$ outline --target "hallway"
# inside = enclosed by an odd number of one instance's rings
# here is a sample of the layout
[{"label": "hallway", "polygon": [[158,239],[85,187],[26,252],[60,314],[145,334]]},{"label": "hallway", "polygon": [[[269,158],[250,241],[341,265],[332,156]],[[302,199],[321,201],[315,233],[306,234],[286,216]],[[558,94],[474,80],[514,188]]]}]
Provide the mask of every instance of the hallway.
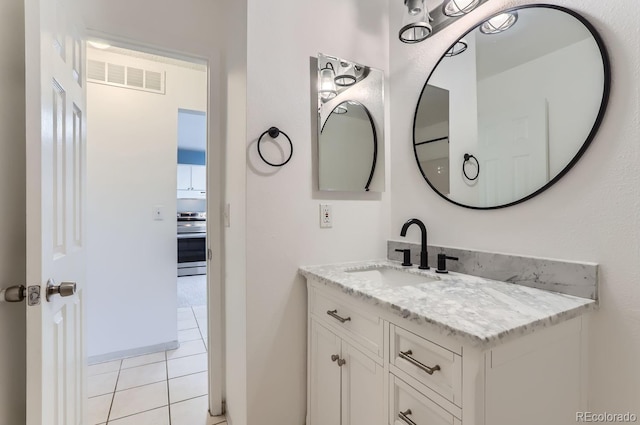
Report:
[{"label": "hallway", "polygon": [[88,416],[90,425],[209,425],[226,424],[224,417],[213,417],[208,422],[206,413],[208,404],[207,389],[207,347],[206,306],[182,307],[178,308],[178,336],[181,348],[88,366]]}]

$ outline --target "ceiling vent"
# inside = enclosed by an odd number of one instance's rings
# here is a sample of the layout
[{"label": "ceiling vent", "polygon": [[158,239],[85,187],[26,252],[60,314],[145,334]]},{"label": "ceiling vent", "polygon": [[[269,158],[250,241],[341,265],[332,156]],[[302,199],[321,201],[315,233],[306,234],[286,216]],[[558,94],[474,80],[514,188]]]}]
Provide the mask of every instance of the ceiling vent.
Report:
[{"label": "ceiling vent", "polygon": [[139,90],[161,94],[165,94],[165,72],[154,71],[94,60],[88,60],[87,77],[88,82],[103,84],[124,88]]}]

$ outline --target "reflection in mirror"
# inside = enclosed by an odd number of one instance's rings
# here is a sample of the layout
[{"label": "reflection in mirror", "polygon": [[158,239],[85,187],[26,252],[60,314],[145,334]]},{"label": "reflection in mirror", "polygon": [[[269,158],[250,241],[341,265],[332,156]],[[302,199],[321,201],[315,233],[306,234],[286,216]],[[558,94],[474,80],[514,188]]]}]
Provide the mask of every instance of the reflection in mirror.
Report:
[{"label": "reflection in mirror", "polygon": [[318,54],[318,178],[320,190],[337,191],[373,191],[380,192],[384,190],[384,168],[383,129],[384,115],[383,92],[383,75],[381,71],[333,56]]},{"label": "reflection in mirror", "polygon": [[361,103],[349,100],[341,103],[335,107],[325,122],[324,126],[321,130],[319,149],[319,160],[322,165],[330,164],[331,168],[327,170],[320,169],[320,188],[338,188],[349,191],[368,190],[376,167],[377,151],[377,141],[374,123],[368,110]]},{"label": "reflection in mirror", "polygon": [[491,33],[482,32],[482,23],[464,35],[467,50],[453,56],[445,54],[429,77],[417,106],[414,122],[414,150],[420,170],[431,187],[447,200],[471,208],[499,208],[526,200],[553,184],[576,162],[592,139],[602,118],[608,97],[610,72],[606,54],[600,38],[590,24],[574,12],[557,6],[531,5],[518,8],[510,27]]}]

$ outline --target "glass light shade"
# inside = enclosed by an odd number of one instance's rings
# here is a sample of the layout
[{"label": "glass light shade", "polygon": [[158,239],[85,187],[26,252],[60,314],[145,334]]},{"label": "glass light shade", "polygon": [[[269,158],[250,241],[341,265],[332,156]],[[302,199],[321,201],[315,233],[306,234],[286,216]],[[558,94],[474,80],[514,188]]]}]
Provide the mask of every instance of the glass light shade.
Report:
[{"label": "glass light shade", "polygon": [[326,63],[328,64],[320,71],[320,75],[319,88],[318,92],[323,100],[329,100],[335,98],[337,95],[337,88],[335,82],[335,75],[333,67],[330,63]]},{"label": "glass light shade", "polygon": [[514,11],[500,14],[493,17],[483,23],[480,27],[480,32],[487,34],[496,34],[505,31],[511,27],[516,23],[518,16],[517,12]]},{"label": "glass light shade", "polygon": [[467,50],[468,46],[468,44],[465,39],[461,39],[456,42],[454,46],[446,52],[444,56],[447,57],[452,57],[460,54]]},{"label": "glass light shade", "polygon": [[405,5],[407,6],[408,12],[409,14],[414,15],[420,14],[425,8],[424,0],[405,0]]},{"label": "glass light shade", "polygon": [[334,114],[344,114],[348,112],[348,110],[346,106],[342,104],[340,104],[331,112]]},{"label": "glass light shade", "polygon": [[403,17],[402,27],[399,32],[399,37],[402,42],[411,44],[420,42],[426,39],[432,32],[432,27],[430,23],[432,20],[426,7],[424,0],[405,0],[405,3],[407,10]]},{"label": "glass light shade", "polygon": [[443,5],[443,14],[447,16],[454,17],[461,16],[470,12],[476,8],[480,4],[480,0],[447,0]]},{"label": "glass light shade", "polygon": [[337,85],[343,87],[347,87],[355,84],[357,80],[355,74],[354,66],[352,63],[348,62],[341,61],[339,65],[338,71],[336,76],[334,80]]}]

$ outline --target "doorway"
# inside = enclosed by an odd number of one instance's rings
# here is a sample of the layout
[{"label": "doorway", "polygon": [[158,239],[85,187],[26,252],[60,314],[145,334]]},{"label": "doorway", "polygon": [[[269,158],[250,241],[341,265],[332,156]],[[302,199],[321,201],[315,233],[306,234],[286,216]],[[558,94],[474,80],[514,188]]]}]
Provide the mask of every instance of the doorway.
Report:
[{"label": "doorway", "polygon": [[[187,211],[206,215],[206,157],[208,93],[206,64],[133,49],[98,44],[87,48],[87,85],[88,121],[87,169],[88,283],[86,315],[88,370],[88,411],[90,424],[167,423],[208,424],[211,385],[209,375],[207,273],[206,264],[179,277],[177,214]],[[203,127],[194,132],[192,126],[180,123],[181,110],[202,117]],[[186,150],[202,159],[202,163],[184,160]],[[191,186],[183,188],[181,178],[188,167]],[[181,137],[191,144],[198,137],[198,148],[181,146]]]}]

